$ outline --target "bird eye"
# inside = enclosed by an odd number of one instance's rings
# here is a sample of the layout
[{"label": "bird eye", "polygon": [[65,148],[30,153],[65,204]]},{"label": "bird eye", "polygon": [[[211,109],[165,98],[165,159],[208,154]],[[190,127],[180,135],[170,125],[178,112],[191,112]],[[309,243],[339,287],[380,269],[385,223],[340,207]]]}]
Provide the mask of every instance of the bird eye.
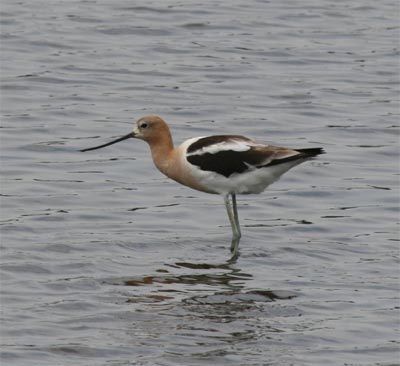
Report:
[{"label": "bird eye", "polygon": [[144,122],[139,126],[144,129],[148,127],[148,123]]}]

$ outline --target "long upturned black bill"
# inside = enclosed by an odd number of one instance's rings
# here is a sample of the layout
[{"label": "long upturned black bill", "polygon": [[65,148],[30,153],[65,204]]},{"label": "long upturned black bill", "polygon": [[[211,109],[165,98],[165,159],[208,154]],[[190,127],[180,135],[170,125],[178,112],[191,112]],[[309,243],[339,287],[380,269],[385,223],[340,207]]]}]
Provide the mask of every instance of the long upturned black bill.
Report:
[{"label": "long upturned black bill", "polygon": [[132,138],[136,135],[132,132],[128,134],[110,142],[94,147],[83,149],[79,151],[84,152],[98,149],[114,144],[127,139]]}]

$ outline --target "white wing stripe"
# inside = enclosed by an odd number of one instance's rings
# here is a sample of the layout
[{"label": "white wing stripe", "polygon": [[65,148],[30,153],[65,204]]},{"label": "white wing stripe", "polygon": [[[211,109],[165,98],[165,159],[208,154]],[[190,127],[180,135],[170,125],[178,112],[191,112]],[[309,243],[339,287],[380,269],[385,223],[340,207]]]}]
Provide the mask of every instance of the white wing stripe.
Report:
[{"label": "white wing stripe", "polygon": [[228,141],[226,142],[222,142],[215,144],[206,146],[206,147],[200,149],[188,154],[188,156],[195,155],[202,155],[207,153],[214,154],[224,151],[231,151],[242,152],[247,151],[251,149],[251,147],[248,142]]}]

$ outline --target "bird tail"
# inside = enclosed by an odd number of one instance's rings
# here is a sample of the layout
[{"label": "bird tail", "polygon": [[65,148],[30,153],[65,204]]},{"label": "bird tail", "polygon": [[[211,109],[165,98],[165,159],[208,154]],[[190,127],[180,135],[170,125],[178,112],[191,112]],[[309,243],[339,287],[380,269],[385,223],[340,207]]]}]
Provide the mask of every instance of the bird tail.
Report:
[{"label": "bird tail", "polygon": [[324,154],[325,152],[323,148],[307,148],[303,149],[294,149],[297,151],[305,155],[304,156],[304,157],[309,158],[311,158],[321,154]]}]

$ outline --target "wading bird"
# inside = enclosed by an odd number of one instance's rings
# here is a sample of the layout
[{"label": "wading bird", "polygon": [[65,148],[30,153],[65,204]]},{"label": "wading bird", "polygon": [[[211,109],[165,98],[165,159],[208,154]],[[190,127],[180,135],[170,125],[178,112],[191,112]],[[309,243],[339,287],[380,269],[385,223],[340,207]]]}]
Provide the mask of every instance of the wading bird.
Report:
[{"label": "wading bird", "polygon": [[154,164],[166,176],[186,186],[203,192],[223,195],[226,208],[233,234],[231,245],[231,250],[234,256],[238,256],[238,249],[241,233],[237,209],[236,194],[260,193],[287,171],[297,165],[324,152],[322,148],[293,149],[262,144],[248,138],[237,135],[219,135],[204,137],[197,137],[187,140],[177,147],[174,146],[169,127],[163,119],[157,116],[145,116],[138,120],[132,132],[117,139],[99,146],[80,150],[84,152],[102,148],[130,138],[135,138],[143,140],[149,144]]}]

